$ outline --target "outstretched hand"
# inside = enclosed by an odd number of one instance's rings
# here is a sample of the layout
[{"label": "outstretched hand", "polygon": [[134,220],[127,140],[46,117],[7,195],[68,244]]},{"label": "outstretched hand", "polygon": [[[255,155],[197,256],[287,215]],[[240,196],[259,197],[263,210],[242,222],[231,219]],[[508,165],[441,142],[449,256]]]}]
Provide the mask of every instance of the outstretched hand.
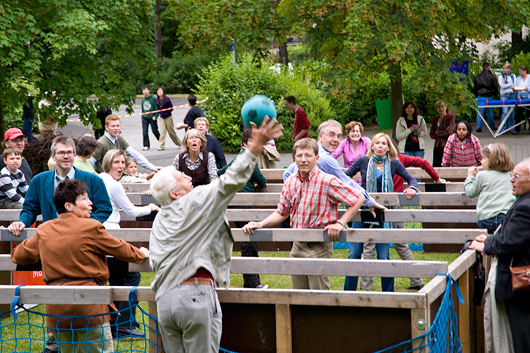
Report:
[{"label": "outstretched hand", "polygon": [[252,130],[252,136],[249,140],[247,144],[248,150],[256,156],[260,155],[264,145],[270,140],[278,138],[282,136],[283,126],[278,123],[276,119],[272,119],[267,116],[266,115],[260,127],[258,128],[255,123],[251,122]]}]

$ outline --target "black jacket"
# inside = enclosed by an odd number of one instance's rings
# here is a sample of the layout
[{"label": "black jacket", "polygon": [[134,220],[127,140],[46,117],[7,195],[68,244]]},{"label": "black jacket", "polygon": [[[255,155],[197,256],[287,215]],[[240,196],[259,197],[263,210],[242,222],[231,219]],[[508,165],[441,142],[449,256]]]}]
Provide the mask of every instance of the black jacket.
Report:
[{"label": "black jacket", "polygon": [[513,292],[511,281],[510,264],[513,257],[513,266],[517,267],[520,266],[530,265],[530,192],[518,199],[512,206],[504,218],[501,229],[497,234],[488,236],[485,242],[485,250],[486,254],[498,256],[497,277],[497,282],[495,290],[496,299],[508,299],[516,297],[520,298],[524,297],[530,299],[530,292]]},{"label": "black jacket", "polygon": [[476,97],[495,97],[498,93],[499,89],[498,88],[498,83],[497,79],[490,70],[484,70],[474,78],[474,93]]}]

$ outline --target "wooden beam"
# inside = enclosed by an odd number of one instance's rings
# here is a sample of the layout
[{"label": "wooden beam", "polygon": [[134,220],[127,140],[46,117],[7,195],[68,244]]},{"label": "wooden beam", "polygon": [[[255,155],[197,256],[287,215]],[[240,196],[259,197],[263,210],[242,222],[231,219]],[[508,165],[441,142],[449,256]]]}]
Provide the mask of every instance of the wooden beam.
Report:
[{"label": "wooden beam", "polygon": [[[371,276],[394,277],[409,277],[413,275],[418,277],[427,278],[431,278],[439,274],[443,274],[447,273],[447,265],[445,262],[429,261],[399,261],[331,259],[297,258],[271,258],[261,257],[257,258],[241,257],[233,257],[230,269],[231,273],[249,273],[266,274],[289,275],[301,275],[305,274],[316,275],[345,276]],[[151,272],[153,271],[148,262],[145,261],[141,264],[129,264],[130,271],[139,272]]]},{"label": "wooden beam", "polygon": [[470,353],[471,341],[471,316],[472,296],[470,288],[470,272],[469,267],[457,281],[460,290],[462,294],[464,300],[464,304],[458,302],[458,326],[459,336],[462,346],[462,353]]},{"label": "wooden beam", "polygon": [[291,312],[289,304],[275,304],[276,328],[276,353],[292,353],[292,335]]},{"label": "wooden beam", "polygon": [[[349,228],[341,232],[338,242],[352,242],[391,243],[395,242],[404,243],[452,244],[464,243],[468,240],[487,233],[487,230],[477,229],[405,229]],[[321,229],[294,229],[274,228],[258,229],[251,237],[238,228],[232,228],[232,234],[235,242],[290,242],[294,241],[317,242],[330,242],[326,232]],[[151,230],[147,228],[127,228],[122,229],[112,229],[108,232],[115,237],[130,242],[149,242]],[[0,233],[0,241],[21,241],[31,237],[36,233],[36,228],[27,228],[19,237],[15,237],[5,229]]]}]

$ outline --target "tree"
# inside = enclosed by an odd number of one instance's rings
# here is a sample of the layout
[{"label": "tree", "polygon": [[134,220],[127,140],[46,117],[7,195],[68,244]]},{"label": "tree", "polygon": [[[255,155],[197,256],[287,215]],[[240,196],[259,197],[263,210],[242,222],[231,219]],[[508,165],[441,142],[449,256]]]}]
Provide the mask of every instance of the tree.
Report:
[{"label": "tree", "polygon": [[451,103],[460,111],[470,110],[475,106],[473,98],[464,84],[460,82],[461,76],[450,72],[448,68],[452,60],[473,59],[474,47],[468,40],[482,41],[513,28],[518,28],[526,19],[530,11],[530,4],[513,1],[503,1],[497,0],[486,2],[477,0],[461,1],[448,0],[410,1],[380,0],[382,1],[362,0],[341,2],[337,1],[312,0],[304,2],[297,1],[295,6],[304,14],[305,22],[312,22],[308,32],[323,31],[318,27],[333,28],[332,32],[323,36],[333,40],[334,47],[326,43],[326,54],[341,75],[336,75],[335,83],[346,90],[354,89],[355,79],[360,78],[346,74],[361,68],[363,73],[369,74],[361,79],[370,80],[370,72],[375,73],[386,71],[390,77],[390,82],[394,127],[401,111],[403,87],[402,77],[403,63],[413,63],[419,92],[426,91],[437,94]]},{"label": "tree", "polygon": [[[0,37],[0,88],[2,95],[0,106],[0,130],[4,132],[4,117],[25,101],[27,92],[36,95],[36,103],[48,92],[57,91],[57,96],[50,109],[54,109],[61,125],[65,125],[67,116],[77,114],[84,123],[96,123],[95,112],[98,104],[107,104],[116,109],[122,104],[132,105],[137,88],[127,81],[132,71],[145,70],[148,63],[153,58],[150,27],[152,8],[147,1],[135,0],[124,1],[104,0],[51,0],[43,2],[36,0],[20,0],[0,3],[0,28],[3,33]],[[94,95],[100,102],[88,98]]]}]

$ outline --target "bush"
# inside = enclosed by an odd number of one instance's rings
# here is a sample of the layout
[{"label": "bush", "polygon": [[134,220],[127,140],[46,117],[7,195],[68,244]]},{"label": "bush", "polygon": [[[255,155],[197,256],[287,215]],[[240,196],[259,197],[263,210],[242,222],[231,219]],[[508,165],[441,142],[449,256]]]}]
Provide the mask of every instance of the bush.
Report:
[{"label": "bush", "polygon": [[234,152],[240,150],[240,136],[243,128],[240,115],[241,108],[246,100],[255,95],[262,94],[272,99],[277,108],[277,120],[284,125],[284,135],[275,142],[279,151],[291,151],[292,145],[293,113],[285,109],[283,102],[285,96],[294,95],[297,99],[298,104],[305,109],[311,122],[310,136],[316,138],[316,131],[320,123],[335,116],[328,99],[306,82],[298,72],[279,74],[268,68],[273,64],[266,60],[254,60],[250,54],[242,54],[237,62],[233,64],[231,56],[227,56],[203,71],[196,92],[209,100],[203,104],[203,109],[210,122],[210,132],[219,139],[225,151]]}]

